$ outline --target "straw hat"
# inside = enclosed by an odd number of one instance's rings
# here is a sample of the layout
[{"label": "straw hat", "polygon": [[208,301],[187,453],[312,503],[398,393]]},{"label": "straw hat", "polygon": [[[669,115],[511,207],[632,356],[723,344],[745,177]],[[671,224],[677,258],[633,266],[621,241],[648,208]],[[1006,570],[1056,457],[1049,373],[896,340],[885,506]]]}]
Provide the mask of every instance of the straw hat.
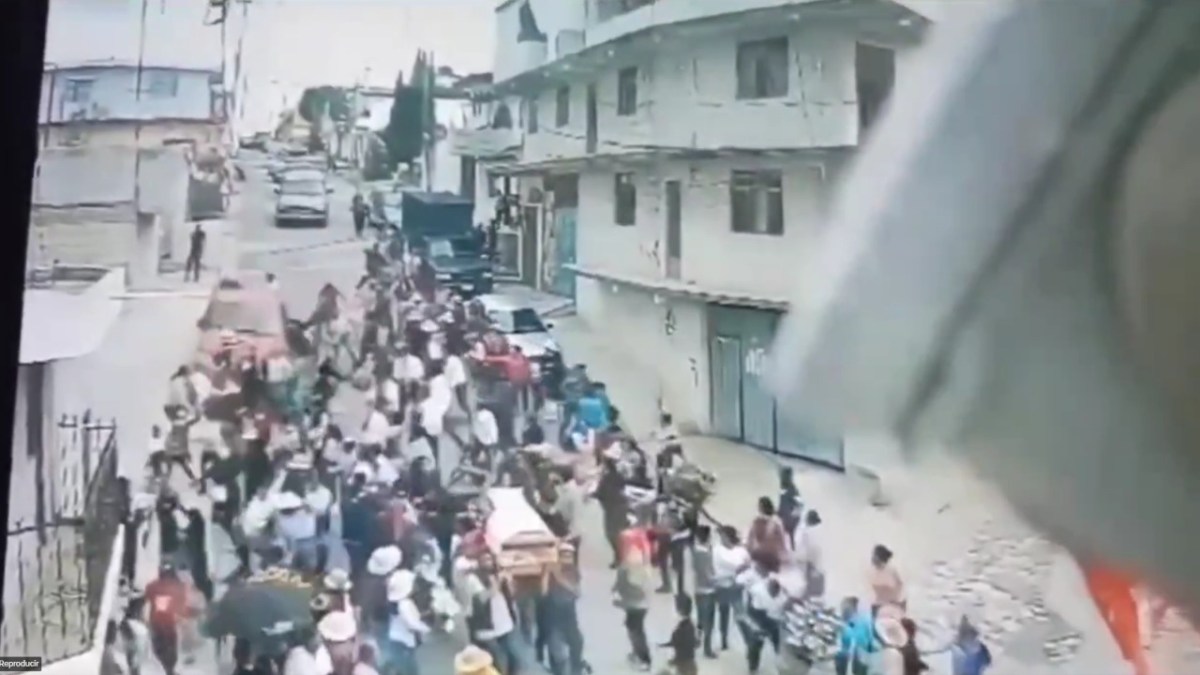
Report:
[{"label": "straw hat", "polygon": [[278,510],[283,511],[298,509],[304,506],[304,500],[299,496],[292,492],[286,490],[279,493],[275,496],[273,501],[274,505]]},{"label": "straw hat", "polygon": [[330,591],[339,592],[347,592],[352,589],[353,584],[347,571],[340,569],[332,569],[323,579],[323,586]]},{"label": "straw hat", "polygon": [[318,632],[323,639],[330,642],[346,642],[353,639],[357,634],[357,625],[353,616],[343,610],[326,615],[318,624]]},{"label": "straw hat", "polygon": [[474,645],[469,645],[455,656],[454,666],[457,675],[477,675],[493,665],[494,661],[491,655],[486,651]]},{"label": "straw hat", "polygon": [[412,572],[407,570],[400,570],[395,572],[388,578],[387,585],[387,600],[390,602],[398,602],[411,596],[414,586],[416,578]]},{"label": "straw hat", "polygon": [[893,616],[880,616],[875,623],[875,628],[881,639],[887,645],[893,647],[904,647],[909,641],[908,635],[900,619]]},{"label": "straw hat", "polygon": [[401,550],[396,546],[385,546],[375,549],[372,553],[368,561],[367,568],[368,573],[379,576],[387,575],[396,570],[401,564],[403,560],[403,555]]}]

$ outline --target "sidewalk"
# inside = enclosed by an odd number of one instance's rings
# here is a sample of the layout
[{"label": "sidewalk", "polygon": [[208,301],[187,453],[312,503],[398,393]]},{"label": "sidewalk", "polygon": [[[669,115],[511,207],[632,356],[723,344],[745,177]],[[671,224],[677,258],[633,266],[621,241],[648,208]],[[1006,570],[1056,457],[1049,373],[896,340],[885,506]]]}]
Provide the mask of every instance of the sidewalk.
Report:
[{"label": "sidewalk", "polygon": [[[752,518],[758,496],[778,496],[777,469],[784,464],[793,467],[804,504],[821,512],[826,536],[824,551],[829,598],[870,597],[866,576],[872,546],[883,543],[893,550],[908,588],[910,607],[925,631],[949,638],[951,628],[965,612],[978,623],[997,657],[995,675],[1066,672],[1123,673],[1118,655],[1084,588],[1077,569],[1070,556],[1027,526],[995,491],[954,458],[943,454],[930,456],[911,468],[916,480],[895,490],[889,508],[875,508],[849,485],[846,474],[783,458],[724,439],[697,436],[684,439],[685,450],[697,463],[718,476],[718,492],[709,509],[714,517],[744,530]],[[650,367],[595,336],[579,317],[557,320],[554,333],[571,362],[585,362],[595,378],[605,382],[631,433],[643,437],[657,425],[658,406],[655,387],[645,385],[644,368]],[[947,669],[946,657],[932,659],[935,673]]]}]

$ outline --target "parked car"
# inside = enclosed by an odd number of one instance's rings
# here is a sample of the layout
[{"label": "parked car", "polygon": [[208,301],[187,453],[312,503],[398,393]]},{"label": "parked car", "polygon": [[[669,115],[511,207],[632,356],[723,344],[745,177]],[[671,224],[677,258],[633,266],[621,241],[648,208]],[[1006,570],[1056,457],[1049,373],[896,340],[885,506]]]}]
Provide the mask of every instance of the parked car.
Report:
[{"label": "parked car", "polygon": [[270,135],[266,133],[260,132],[251,136],[240,139],[239,144],[241,148],[246,150],[267,151],[267,144],[270,139]]},{"label": "parked car", "polygon": [[224,351],[229,353],[235,365],[252,358],[260,362],[280,356],[290,356],[287,335],[287,318],[282,299],[261,273],[243,273],[237,277],[224,279],[214,289],[207,308],[197,325],[201,332],[196,364],[211,376],[216,368],[215,361]]},{"label": "parked car", "polygon": [[540,372],[548,375],[562,373],[564,366],[564,358],[561,348],[549,332],[552,324],[544,322],[536,310],[504,296],[488,294],[476,298],[482,305],[488,319],[496,330],[505,337],[509,345],[518,346]]},{"label": "parked car", "polygon": [[325,228],[328,224],[329,210],[329,202],[328,195],[333,191],[323,179],[323,173],[320,179],[308,179],[297,180],[290,177],[282,182],[276,187],[277,199],[275,211],[275,223],[277,227],[298,226],[312,226]]}]

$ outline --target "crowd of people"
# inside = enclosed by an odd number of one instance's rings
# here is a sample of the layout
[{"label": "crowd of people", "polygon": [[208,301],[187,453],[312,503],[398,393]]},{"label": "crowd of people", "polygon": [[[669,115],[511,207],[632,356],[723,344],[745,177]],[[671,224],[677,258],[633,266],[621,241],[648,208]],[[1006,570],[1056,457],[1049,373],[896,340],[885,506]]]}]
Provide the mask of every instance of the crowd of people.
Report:
[{"label": "crowd of people", "polygon": [[[612,552],[612,594],[629,638],[631,668],[649,672],[655,660],[645,624],[654,592],[673,595],[677,624],[662,646],[666,672],[691,675],[740,638],[749,672],[758,672],[769,645],[784,675],[803,673],[829,659],[840,673],[915,675],[924,669],[900,576],[886,547],[874,550],[871,599],[845,598],[836,612],[826,609],[821,514],[803,505],[789,472],[783,471],[778,499],[764,497],[745,535],[708,517],[703,507],[712,479],[689,463],[669,414],[650,439],[633,439],[622,430],[618,410],[582,365],[562,372],[538,368],[494,331],[480,307],[440,288],[426,260],[373,245],[366,252],[366,275],[349,296],[326,285],[310,319],[292,326],[292,355],[247,355],[235,338],[211,363],[187,364],[172,375],[165,424],[153,428],[146,484],[129,509],[125,566],[126,600],[122,617],[109,626],[107,672],[141,673],[153,657],[172,675],[213,637],[239,673],[298,675],[418,675],[425,644],[466,637],[452,667],[461,675],[519,675],[544,667],[555,675],[590,674],[578,610],[584,502],[599,502],[606,548]],[[488,506],[480,497],[491,485],[517,486],[559,542],[555,561],[531,576],[506,569],[487,539]],[[968,621],[954,647],[959,675],[979,675],[991,660]],[[139,590],[135,581],[137,549],[151,528],[158,539],[159,575]],[[337,423],[331,404],[346,386],[362,392],[368,404],[362,423]],[[558,411],[558,433],[548,439],[540,413],[549,400]],[[292,596],[299,588],[307,601],[284,616],[273,594]],[[451,470],[446,440],[457,446],[458,466]],[[174,470],[183,471],[191,489],[177,490]],[[219,430],[207,439],[198,430],[204,424]]]}]

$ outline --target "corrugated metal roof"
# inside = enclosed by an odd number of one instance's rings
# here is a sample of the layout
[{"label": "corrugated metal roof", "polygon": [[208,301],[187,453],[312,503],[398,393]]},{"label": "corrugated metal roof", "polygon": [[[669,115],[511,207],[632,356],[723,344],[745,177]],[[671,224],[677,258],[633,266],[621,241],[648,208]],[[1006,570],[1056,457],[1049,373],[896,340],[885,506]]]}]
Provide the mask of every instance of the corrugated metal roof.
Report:
[{"label": "corrugated metal roof", "polygon": [[54,290],[28,289],[24,292],[20,354],[19,364],[32,364],[79,357],[91,353],[101,346],[109,329],[119,315],[123,303],[104,294],[86,292],[77,294]]},{"label": "corrugated metal roof", "polygon": [[624,286],[637,288],[671,297],[680,297],[718,304],[724,304],[782,311],[787,311],[791,303],[784,297],[772,297],[758,292],[727,289],[720,289],[685,281],[664,279],[645,278],[574,264],[565,264],[564,268],[574,272],[579,276]]}]

